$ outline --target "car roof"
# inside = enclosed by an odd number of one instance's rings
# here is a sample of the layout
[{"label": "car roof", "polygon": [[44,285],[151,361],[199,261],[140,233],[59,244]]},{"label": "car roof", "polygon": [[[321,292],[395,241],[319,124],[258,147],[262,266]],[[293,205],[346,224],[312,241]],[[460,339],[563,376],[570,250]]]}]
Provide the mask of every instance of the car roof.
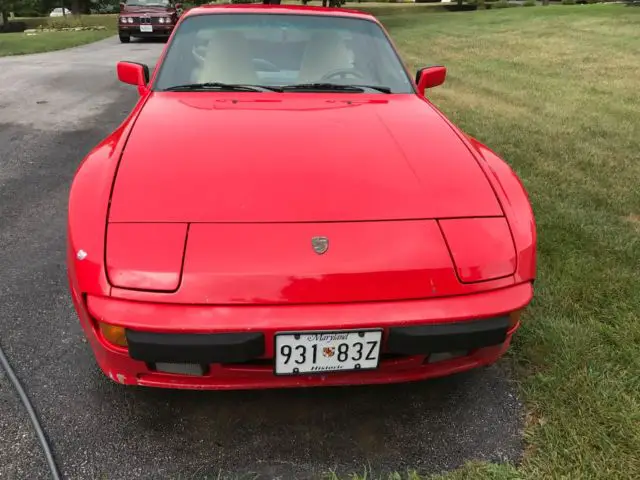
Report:
[{"label": "car roof", "polygon": [[254,4],[226,4],[222,5],[206,4],[189,9],[183,16],[185,17],[195,15],[229,13],[233,10],[233,13],[260,14],[280,14],[303,15],[318,15],[338,17],[356,18],[377,21],[373,15],[357,10],[338,8],[332,8],[297,5],[276,5]]}]

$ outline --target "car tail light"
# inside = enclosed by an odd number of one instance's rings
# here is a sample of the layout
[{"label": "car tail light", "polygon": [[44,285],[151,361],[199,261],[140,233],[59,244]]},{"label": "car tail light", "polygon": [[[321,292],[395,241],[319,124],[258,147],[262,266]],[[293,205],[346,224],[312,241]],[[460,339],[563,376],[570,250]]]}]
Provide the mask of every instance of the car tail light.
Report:
[{"label": "car tail light", "polygon": [[98,322],[100,330],[104,339],[113,344],[122,347],[127,347],[127,341],[125,329],[124,327],[117,326],[101,322]]},{"label": "car tail light", "polygon": [[463,283],[473,283],[505,277],[515,273],[516,265],[516,253],[508,223],[504,217],[492,217],[490,218],[470,218],[439,220],[439,224],[445,239],[455,267],[458,278]]}]

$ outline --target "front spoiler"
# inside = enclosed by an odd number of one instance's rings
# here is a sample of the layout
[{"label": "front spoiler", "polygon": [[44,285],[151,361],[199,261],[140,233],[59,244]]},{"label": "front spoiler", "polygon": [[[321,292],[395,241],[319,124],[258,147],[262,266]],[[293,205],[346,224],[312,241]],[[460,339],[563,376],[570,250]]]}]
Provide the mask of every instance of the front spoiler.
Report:
[{"label": "front spoiler", "polygon": [[[201,389],[252,389],[339,385],[394,383],[419,380],[453,374],[495,362],[507,349],[518,324],[507,331],[504,327],[505,315],[528,304],[534,293],[530,282],[512,287],[471,295],[415,301],[328,305],[256,306],[210,306],[155,304],[89,296],[86,302],[74,295],[74,300],[83,326],[101,369],[113,380],[123,384],[172,388]],[[127,349],[114,346],[105,341],[96,327],[96,320],[122,326],[135,331],[178,336],[185,334],[256,333],[264,338],[264,352],[257,361],[211,364],[203,376],[162,373],[153,370],[148,358],[138,360],[131,357]],[[272,365],[274,336],[277,331],[329,330],[374,327],[384,329],[382,357],[379,368],[375,370],[299,376],[275,376]],[[458,329],[469,342],[459,357],[432,362],[424,349],[433,348],[433,335],[422,336],[419,329],[438,330],[443,323],[450,332]],[[391,339],[399,333],[413,338],[402,342],[404,354],[393,355],[399,344]],[[418,353],[414,351],[417,331],[423,339],[431,337]],[[460,347],[449,334],[446,348]],[[471,334],[480,324],[491,327],[477,330],[481,336]],[[485,333],[492,332],[488,342]],[[485,335],[481,344],[475,343]]]}]

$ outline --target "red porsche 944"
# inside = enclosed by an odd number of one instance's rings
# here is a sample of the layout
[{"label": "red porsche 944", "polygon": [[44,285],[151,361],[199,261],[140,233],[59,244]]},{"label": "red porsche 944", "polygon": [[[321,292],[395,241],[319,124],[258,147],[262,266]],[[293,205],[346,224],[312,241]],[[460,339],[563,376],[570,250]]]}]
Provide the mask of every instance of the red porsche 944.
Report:
[{"label": "red porsche 944", "polygon": [[68,220],[68,269],[72,299],[99,366],[113,380],[126,385],[202,389],[232,389],[387,383],[422,380],[492,364],[505,352],[532,296],[536,265],[535,221],[526,191],[510,167],[492,151],[454,126],[430,101],[425,92],[445,81],[446,68],[432,65],[410,75],[384,28],[374,17],[360,12],[307,7],[230,5],[193,8],[180,18],[151,76],[145,65],[123,62],[116,65],[119,80],[136,86],[140,97],[134,109],[120,127],[88,154],[77,170],[70,192]]}]

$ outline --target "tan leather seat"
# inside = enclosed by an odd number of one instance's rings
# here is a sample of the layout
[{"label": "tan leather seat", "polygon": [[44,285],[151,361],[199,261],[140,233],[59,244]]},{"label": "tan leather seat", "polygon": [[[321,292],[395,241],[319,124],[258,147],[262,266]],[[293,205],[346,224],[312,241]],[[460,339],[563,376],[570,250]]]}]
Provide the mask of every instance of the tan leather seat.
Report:
[{"label": "tan leather seat", "polygon": [[249,84],[258,83],[258,78],[252,63],[252,57],[247,40],[241,32],[227,30],[212,32],[203,56],[204,60],[202,65],[193,71],[193,82],[215,82]]},{"label": "tan leather seat", "polygon": [[327,73],[341,69],[348,69],[352,67],[352,60],[350,52],[344,43],[334,31],[332,32],[320,32],[313,34],[303,55],[298,80],[299,83],[319,82]]}]

